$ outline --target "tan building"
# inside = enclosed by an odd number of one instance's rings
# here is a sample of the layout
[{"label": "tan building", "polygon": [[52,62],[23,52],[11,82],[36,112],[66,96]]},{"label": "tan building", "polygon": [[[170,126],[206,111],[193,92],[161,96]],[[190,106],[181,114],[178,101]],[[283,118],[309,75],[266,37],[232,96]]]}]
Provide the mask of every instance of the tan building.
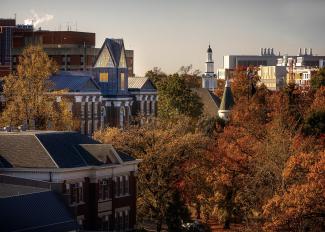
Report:
[{"label": "tan building", "polygon": [[280,66],[260,66],[259,68],[258,75],[259,75],[261,79],[260,80],[267,88],[273,91],[282,89],[285,86],[286,82],[286,76],[287,72],[286,67]]}]

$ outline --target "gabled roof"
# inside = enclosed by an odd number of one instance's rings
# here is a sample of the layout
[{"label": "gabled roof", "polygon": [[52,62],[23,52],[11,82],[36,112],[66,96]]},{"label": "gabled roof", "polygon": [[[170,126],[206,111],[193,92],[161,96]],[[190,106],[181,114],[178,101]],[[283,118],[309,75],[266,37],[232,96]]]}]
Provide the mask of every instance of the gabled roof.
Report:
[{"label": "gabled roof", "polygon": [[126,54],[121,54],[125,51],[124,46],[124,44],[123,39],[114,39],[106,38],[102,46],[100,51],[97,56],[95,60],[94,65],[96,65],[97,61],[99,58],[102,52],[105,48],[107,48],[115,66],[116,68],[117,66],[118,68],[121,56],[122,55],[126,56],[124,55]]},{"label": "gabled roof", "polygon": [[39,232],[70,231],[78,230],[78,225],[66,206],[59,198],[57,194],[51,191],[42,191],[39,192],[4,198],[0,198],[0,225],[1,231],[12,231]]},{"label": "gabled roof", "polygon": [[212,93],[207,89],[203,88],[194,88],[196,89],[192,89],[201,99],[202,104],[203,102],[203,113],[207,115],[207,116],[214,117],[218,115],[219,106],[220,104],[220,100],[217,96]]},{"label": "gabled roof", "polygon": [[53,86],[51,86],[50,90],[55,91],[64,90],[64,89],[69,91],[70,92],[99,92],[100,90],[99,86],[97,84],[94,80],[91,74],[92,73],[87,72],[75,71],[62,71],[57,74],[51,76],[49,80],[53,83]]},{"label": "gabled roof", "polygon": [[222,99],[220,106],[220,110],[229,110],[233,107],[234,103],[234,101],[231,89],[229,80],[226,80],[226,82],[223,94]]},{"label": "gabled roof", "polygon": [[151,81],[148,77],[129,77],[128,80],[128,89],[132,91],[133,90],[143,90],[152,91],[156,91],[156,89]]},{"label": "gabled roof", "polygon": [[41,131],[31,132],[0,132],[0,168],[69,168],[91,166],[95,166],[125,162],[115,151],[115,150],[111,145],[103,144],[84,135],[74,132],[39,132]]}]

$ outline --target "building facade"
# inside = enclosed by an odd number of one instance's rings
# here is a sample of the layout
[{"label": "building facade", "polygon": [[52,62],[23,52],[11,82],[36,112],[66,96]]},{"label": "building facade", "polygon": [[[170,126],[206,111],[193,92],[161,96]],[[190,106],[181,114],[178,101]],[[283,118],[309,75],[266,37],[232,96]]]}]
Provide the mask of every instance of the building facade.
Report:
[{"label": "building facade", "polygon": [[276,66],[260,66],[258,72],[259,77],[260,75],[260,82],[264,84],[267,88],[273,91],[278,90],[279,90],[285,87],[286,83],[287,75],[287,71],[286,67]]},{"label": "building facade", "polygon": [[1,155],[0,166],[0,174],[9,176],[13,178],[26,179],[20,182],[26,185],[33,185],[33,182],[38,181],[52,190],[60,194],[66,204],[70,209],[79,224],[80,228],[85,230],[114,231],[129,231],[133,229],[136,223],[136,182],[135,177],[137,170],[137,166],[140,161],[133,158],[122,152],[116,151],[111,145],[105,144],[101,144],[98,142],[78,133],[70,132],[30,132],[0,132],[0,151]]}]

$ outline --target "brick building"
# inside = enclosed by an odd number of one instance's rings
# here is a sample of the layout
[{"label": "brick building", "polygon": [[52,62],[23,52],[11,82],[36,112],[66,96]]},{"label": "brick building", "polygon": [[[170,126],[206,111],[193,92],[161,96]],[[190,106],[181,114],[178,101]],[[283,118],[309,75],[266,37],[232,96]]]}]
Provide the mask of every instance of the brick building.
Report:
[{"label": "brick building", "polygon": [[122,231],[128,231],[133,229],[136,223],[136,183],[135,176],[139,161],[121,152],[117,151],[110,145],[100,143],[78,133],[70,132],[0,132],[0,174],[8,176],[7,183],[13,184],[46,188],[56,192],[61,196],[82,229],[89,230]]}]

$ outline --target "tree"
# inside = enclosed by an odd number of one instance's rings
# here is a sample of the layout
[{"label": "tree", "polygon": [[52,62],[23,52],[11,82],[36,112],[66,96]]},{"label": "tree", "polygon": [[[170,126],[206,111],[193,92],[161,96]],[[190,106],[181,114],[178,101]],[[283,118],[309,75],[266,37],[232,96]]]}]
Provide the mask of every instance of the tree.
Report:
[{"label": "tree", "polygon": [[311,77],[311,81],[310,82],[312,90],[316,91],[318,89],[322,86],[325,86],[325,68],[321,68],[317,73],[317,74]]},{"label": "tree", "polygon": [[233,81],[231,87],[232,88],[232,92],[234,95],[235,101],[238,101],[239,99],[244,97],[249,98],[255,93],[257,87],[257,83],[258,83],[260,78],[257,74],[258,69],[254,67],[250,67],[247,69],[242,68],[244,67],[237,67],[233,76]]},{"label": "tree", "polygon": [[191,89],[187,87],[184,78],[177,74],[168,76],[165,80],[158,83],[158,95],[159,99],[158,104],[158,116],[165,118],[172,118],[181,115],[188,116],[194,118],[198,118],[202,113],[203,109],[203,105],[200,100],[199,96],[191,91]]},{"label": "tree", "polygon": [[264,226],[265,231],[325,231],[325,177],[324,173],[325,167],[325,155],[324,150],[320,152],[307,154],[303,153],[290,157],[283,172],[284,180],[286,184],[286,190],[277,194],[265,205],[264,214],[267,220]]},{"label": "tree", "polygon": [[139,171],[137,176],[138,190],[138,214],[139,218],[151,218],[156,220],[157,231],[161,231],[162,225],[166,219],[168,207],[173,201],[173,194],[184,180],[186,176],[193,172],[192,164],[202,157],[206,150],[209,139],[201,133],[194,131],[189,122],[191,120],[183,117],[176,121],[172,121],[154,120],[142,126],[131,126],[124,131],[114,128],[109,128],[103,131],[99,131],[94,134],[95,138],[103,142],[112,144],[114,147],[142,160],[139,166]]},{"label": "tree", "polygon": [[185,80],[185,83],[188,88],[200,88],[201,86],[201,81],[202,79],[200,74],[202,73],[198,70],[193,70],[193,66],[191,65],[187,66],[182,66],[179,70],[178,74]]},{"label": "tree", "polygon": [[171,232],[178,232],[182,231],[182,223],[184,222],[188,222],[191,220],[190,215],[190,213],[185,203],[181,198],[180,192],[176,190],[172,195],[172,199],[168,206],[166,216],[166,223],[168,227],[168,231]]},{"label": "tree", "polygon": [[158,83],[166,78],[168,76],[163,72],[162,72],[160,68],[156,67],[153,68],[153,69],[146,72],[145,76],[149,78],[155,86],[156,88],[158,84]]},{"label": "tree", "polygon": [[[28,128],[43,129],[47,128],[50,122],[55,125],[59,122],[54,118],[67,121],[67,118],[55,117],[59,113],[55,110],[58,109],[62,112],[66,110],[62,108],[65,104],[57,104],[54,96],[47,93],[51,84],[49,81],[49,76],[56,71],[56,65],[49,59],[47,55],[40,46],[27,46],[19,59],[19,63],[17,67],[17,75],[10,75],[4,78],[4,88],[3,90],[6,101],[6,106],[1,118],[2,124],[6,126],[8,125],[12,126],[27,125]],[[72,119],[72,114],[65,113],[64,116]]]}]

